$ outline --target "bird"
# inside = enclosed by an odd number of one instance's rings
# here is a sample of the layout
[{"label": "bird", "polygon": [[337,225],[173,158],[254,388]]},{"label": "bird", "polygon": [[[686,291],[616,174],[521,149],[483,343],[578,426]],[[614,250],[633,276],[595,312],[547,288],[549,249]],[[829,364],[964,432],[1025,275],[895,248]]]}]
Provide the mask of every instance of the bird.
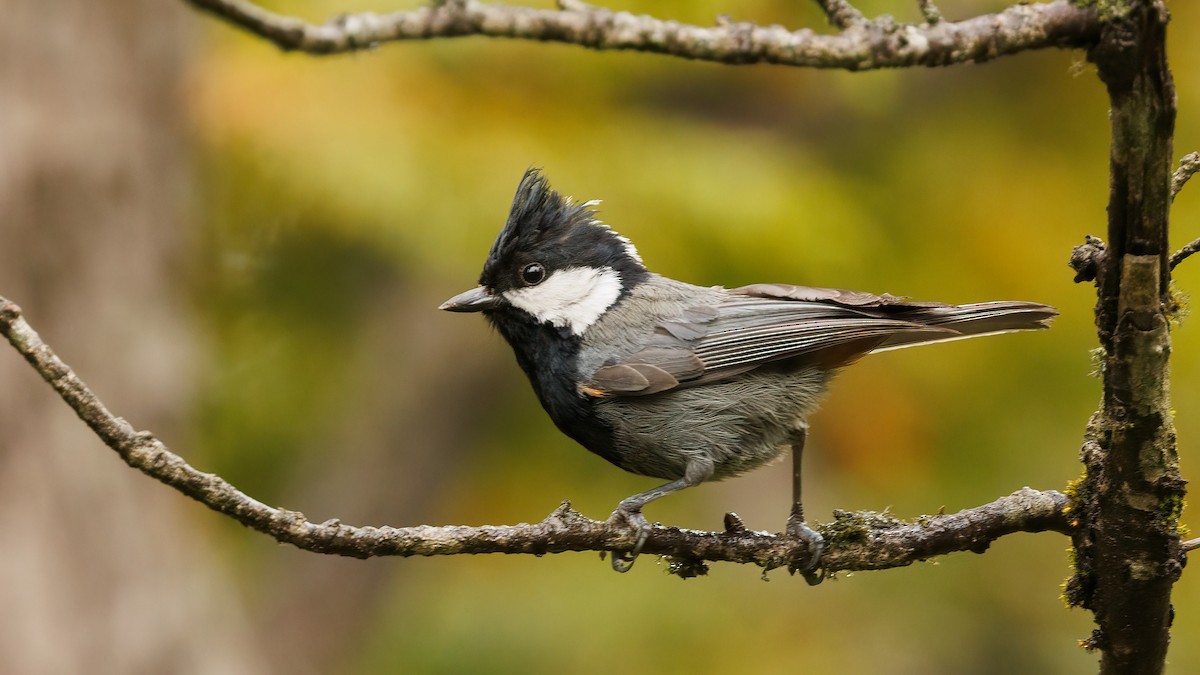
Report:
[{"label": "bird", "polygon": [[807,561],[797,566],[812,583],[825,547],[823,537],[806,523],[802,503],[801,461],[811,415],[836,371],[873,352],[993,334],[1047,328],[1057,310],[1040,303],[1014,301],[950,304],[911,301],[894,295],[774,283],[759,283],[733,288],[693,285],[650,272],[633,244],[599,219],[595,200],[580,202],[554,191],[540,169],[531,167],[521,177],[506,221],[490,249],[477,286],[445,301],[438,309],[454,312],[480,312],[509,344],[543,408],[560,431],[590,451],[625,471],[668,481],[620,501],[609,520],[635,529],[635,543],[628,552],[612,552],[612,569],[627,572],[653,529],[641,511],[649,502],[701,483],[734,477],[770,462],[792,448],[792,505],[785,533],[805,542]]}]

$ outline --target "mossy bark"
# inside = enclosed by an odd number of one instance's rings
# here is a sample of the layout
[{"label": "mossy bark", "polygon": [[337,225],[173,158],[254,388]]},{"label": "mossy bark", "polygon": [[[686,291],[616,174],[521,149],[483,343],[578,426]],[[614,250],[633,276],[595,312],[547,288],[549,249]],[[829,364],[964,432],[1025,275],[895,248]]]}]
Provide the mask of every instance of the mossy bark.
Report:
[{"label": "mossy bark", "polygon": [[1103,354],[1103,401],[1089,424],[1083,451],[1085,475],[1076,492],[1079,527],[1075,536],[1077,574],[1068,587],[1068,599],[1094,612],[1098,628],[1086,645],[1101,651],[1101,674],[1163,672],[1172,616],[1170,593],[1184,565],[1177,524],[1185,483],[1179,474],[1168,388],[1168,368],[1170,355],[1168,233],[1175,93],[1165,54],[1167,11],[1161,2],[1130,0],[1107,17],[1099,43],[1088,53],[1110,95],[1112,134],[1107,248],[1098,263],[1096,321]]}]

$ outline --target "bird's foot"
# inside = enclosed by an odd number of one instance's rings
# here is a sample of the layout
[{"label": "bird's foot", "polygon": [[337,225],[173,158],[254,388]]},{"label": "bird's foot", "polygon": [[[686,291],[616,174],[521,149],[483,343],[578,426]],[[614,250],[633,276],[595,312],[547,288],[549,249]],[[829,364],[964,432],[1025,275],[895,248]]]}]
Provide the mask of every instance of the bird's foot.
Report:
[{"label": "bird's foot", "polygon": [[632,567],[647,540],[652,527],[640,511],[640,507],[631,507],[622,502],[610,517],[608,523],[616,525],[622,524],[634,530],[637,536],[633,548],[627,552],[621,552],[613,551],[611,561],[613,570],[620,573],[628,572]]},{"label": "bird's foot", "polygon": [[811,528],[801,518],[789,518],[786,532],[788,536],[797,538],[805,542],[808,550],[808,560],[802,565],[795,564],[790,568],[793,572],[799,571],[809,585],[818,585],[824,580],[824,570],[818,570],[821,558],[826,547],[825,539],[817,532]]}]

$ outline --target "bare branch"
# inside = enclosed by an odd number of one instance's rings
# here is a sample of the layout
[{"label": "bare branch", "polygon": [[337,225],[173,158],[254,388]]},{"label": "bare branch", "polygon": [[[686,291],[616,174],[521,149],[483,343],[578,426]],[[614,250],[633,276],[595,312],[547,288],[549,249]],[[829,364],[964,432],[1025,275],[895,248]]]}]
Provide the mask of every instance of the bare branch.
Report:
[{"label": "bare branch", "polygon": [[1173,173],[1171,181],[1171,199],[1174,200],[1188,181],[1200,168],[1200,152],[1192,152],[1180,159],[1179,168]]},{"label": "bare branch", "polygon": [[846,29],[850,27],[867,23],[866,17],[847,0],[815,0],[826,14],[831,24],[840,29]]},{"label": "bare branch", "polygon": [[[920,65],[935,66],[985,61],[1007,54],[1048,47],[1083,47],[1097,40],[1100,26],[1094,6],[1077,6],[1068,0],[1016,5],[998,13],[955,22],[931,22],[927,25],[899,24],[887,18],[856,23],[849,29],[835,35],[819,35],[808,29],[789,31],[783,27],[723,22],[713,27],[702,27],[646,16],[592,7],[576,0],[560,3],[561,9],[541,9],[464,0],[455,0],[413,10],[385,14],[363,13],[341,15],[319,25],[270,12],[246,0],[185,0],[191,4],[277,44],[281,49],[326,54],[365,50],[385,42],[471,36],[475,35],[568,43],[599,50],[635,50],[730,64],[767,63],[807,67],[861,70]],[[819,0],[826,7],[850,6],[841,1]]]},{"label": "bare branch", "polygon": [[[1200,153],[1193,152],[1181,158],[1179,166],[1173,174],[1171,181],[1171,200],[1173,201],[1194,174],[1200,170]],[[1169,269],[1173,271],[1177,265],[1200,250],[1200,237],[1185,245],[1171,256],[1169,260]]]},{"label": "bare branch", "polygon": [[1200,238],[1190,242],[1174,253],[1169,260],[1169,267],[1173,272],[1176,266],[1200,250]]},{"label": "bare branch", "polygon": [[[332,520],[316,525],[300,513],[268,506],[243,493],[222,478],[193,468],[154,436],[111,414],[95,395],[65,363],[61,361],[22,317],[19,307],[0,296],[0,331],[92,430],[130,466],[259,532],[309,551],[355,557],[511,553],[539,554],[564,552],[628,550],[637,534],[620,522],[590,520],[564,504],[539,523],[504,526],[354,527]],[[955,551],[984,551],[993,540],[1013,532],[1071,531],[1067,497],[1057,492],[1023,489],[989,504],[948,515],[927,516],[909,524],[881,514],[838,512],[834,521],[819,528],[829,544],[822,560],[825,572],[891,568]],[[671,557],[674,573],[689,576],[705,572],[704,560],[752,563],[771,569],[807,559],[805,544],[796,538],[747,530],[731,513],[724,532],[708,532],[665,527],[654,528],[642,551]]]},{"label": "bare branch", "polygon": [[932,25],[940,22],[944,19],[939,8],[934,4],[933,0],[918,0],[918,4],[923,16],[928,24]]}]

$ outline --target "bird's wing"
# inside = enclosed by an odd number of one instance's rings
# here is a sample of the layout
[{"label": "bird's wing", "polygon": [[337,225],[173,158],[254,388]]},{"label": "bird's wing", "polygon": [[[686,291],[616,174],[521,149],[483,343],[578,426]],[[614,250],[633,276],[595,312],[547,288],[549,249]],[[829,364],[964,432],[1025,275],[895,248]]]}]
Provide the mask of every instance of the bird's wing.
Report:
[{"label": "bird's wing", "polygon": [[1002,301],[957,305],[909,301],[900,297],[834,289],[772,284],[758,284],[724,291],[712,304],[689,307],[670,319],[659,321],[652,336],[635,350],[598,368],[582,389],[595,396],[638,396],[725,379],[783,359],[801,359],[824,369],[841,367],[868,353],[928,343],[1014,331],[1044,329],[1058,312],[1049,306],[1030,302]]},{"label": "bird's wing", "polygon": [[959,335],[955,330],[906,320],[894,309],[902,306],[911,311],[934,307],[931,303],[907,303],[899,298],[851,291],[768,284],[762,284],[727,290],[716,303],[686,308],[679,315],[660,322],[641,348],[601,366],[581,389],[595,396],[638,396],[725,379],[775,361],[809,355],[815,363],[833,369],[875,349],[894,336],[922,333],[933,339]]}]

